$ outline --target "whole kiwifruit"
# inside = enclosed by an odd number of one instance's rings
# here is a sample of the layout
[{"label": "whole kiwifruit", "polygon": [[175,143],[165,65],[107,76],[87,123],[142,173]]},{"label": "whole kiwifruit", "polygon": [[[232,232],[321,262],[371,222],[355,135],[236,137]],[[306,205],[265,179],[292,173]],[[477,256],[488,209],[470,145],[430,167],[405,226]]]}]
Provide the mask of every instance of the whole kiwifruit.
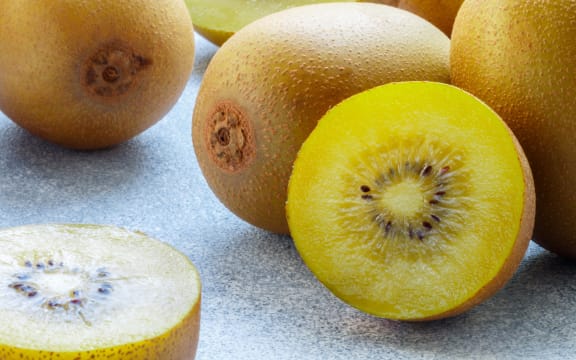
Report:
[{"label": "whole kiwifruit", "polygon": [[201,296],[201,282],[197,269],[186,256],[173,247],[139,232],[108,225],[73,224],[37,224],[0,229],[0,317],[2,321],[0,328],[0,360],[89,360],[194,360],[199,337]]},{"label": "whole kiwifruit", "polygon": [[87,0],[67,1],[60,0],[48,1],[21,0],[17,1],[0,1],[0,109],[13,121],[39,137],[70,148],[89,149],[108,147],[130,139],[156,123],[169,111],[183,91],[193,67],[194,55],[194,35],[192,23],[184,2],[180,0],[91,1]]},{"label": "whole kiwifruit", "polygon": [[207,68],[197,96],[193,117],[193,136],[194,149],[201,169],[210,187],[225,206],[245,221],[272,232],[287,233],[288,228],[285,216],[285,205],[288,181],[297,151],[319,119],[331,106],[356,93],[391,81],[410,80],[431,80],[449,83],[449,38],[427,21],[407,11],[384,5],[365,3],[326,3],[296,7],[269,15],[246,26],[230,38],[217,52]]},{"label": "whole kiwifruit", "polygon": [[576,75],[576,2],[572,0],[542,1],[528,0],[505,1],[494,0],[466,0],[462,6],[454,24],[451,55],[452,79],[454,84],[474,94],[486,102],[499,113],[512,129],[524,148],[533,170],[537,197],[537,207],[534,240],[544,247],[560,255],[576,259],[576,234],[572,229],[576,216],[576,113]]},{"label": "whole kiwifruit", "polygon": [[365,1],[389,5],[410,11],[424,18],[442,30],[447,36],[451,35],[454,20],[460,7],[464,0],[357,0],[360,1]]}]

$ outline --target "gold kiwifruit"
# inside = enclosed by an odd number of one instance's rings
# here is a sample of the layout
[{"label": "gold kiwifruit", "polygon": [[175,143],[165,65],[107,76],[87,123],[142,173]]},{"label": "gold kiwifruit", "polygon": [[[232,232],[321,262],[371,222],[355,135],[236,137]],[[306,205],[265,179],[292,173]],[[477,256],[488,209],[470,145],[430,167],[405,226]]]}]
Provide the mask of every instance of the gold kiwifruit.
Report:
[{"label": "gold kiwifruit", "polygon": [[424,18],[442,30],[447,36],[451,35],[454,20],[460,7],[464,0],[359,0],[394,6],[410,11]]},{"label": "gold kiwifruit", "polygon": [[524,0],[510,1],[488,0],[470,0],[463,3],[454,25],[451,55],[452,79],[454,84],[474,94],[494,108],[510,126],[523,146],[533,169],[537,196],[537,210],[534,240],[544,247],[560,255],[576,259],[576,234],[572,229],[576,216],[576,140],[576,102],[574,98],[576,86],[576,3],[571,0],[545,1]]},{"label": "gold kiwifruit", "polygon": [[0,229],[0,311],[0,360],[190,360],[194,359],[198,342],[200,323],[201,281],[197,270],[187,257],[174,248],[142,233],[108,225],[68,224],[37,224]]},{"label": "gold kiwifruit", "polygon": [[91,1],[87,0],[69,1],[58,0],[50,1],[0,1],[0,109],[13,121],[39,137],[70,148],[89,149],[108,147],[130,139],[156,123],[169,111],[183,91],[193,66],[194,56],[194,35],[192,21],[182,0]]},{"label": "gold kiwifruit", "polygon": [[197,32],[214,44],[220,46],[231,36],[243,27],[252,22],[264,16],[292,7],[315,3],[336,2],[349,1],[346,0],[241,0],[184,0],[191,14],[194,25]]},{"label": "gold kiwifruit", "polygon": [[300,146],[321,117],[329,108],[353,94],[391,81],[412,80],[431,80],[449,83],[449,38],[427,21],[407,11],[388,6],[368,3],[326,3],[296,7],[269,15],[246,26],[229,39],[217,52],[207,68],[199,90],[194,111],[192,136],[196,155],[201,169],[210,187],[225,206],[245,221],[272,232],[288,233],[285,215],[286,192],[293,161]]},{"label": "gold kiwifruit", "polygon": [[502,288],[515,272],[529,245],[534,223],[535,195],[530,168],[520,145],[502,119],[482,101],[455,86],[430,82],[401,82],[377,87],[351,97],[332,108],[321,120],[301,147],[289,183],[287,211],[291,234],[301,257],[318,279],[343,301],[361,310],[380,317],[399,320],[431,320],[457,315],[481,303]]}]

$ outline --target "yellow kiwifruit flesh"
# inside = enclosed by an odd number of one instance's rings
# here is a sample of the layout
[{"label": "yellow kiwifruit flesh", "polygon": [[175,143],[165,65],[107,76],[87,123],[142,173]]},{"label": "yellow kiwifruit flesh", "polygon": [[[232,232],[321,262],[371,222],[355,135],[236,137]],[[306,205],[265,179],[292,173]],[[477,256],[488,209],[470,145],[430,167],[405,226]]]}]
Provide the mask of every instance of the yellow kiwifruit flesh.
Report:
[{"label": "yellow kiwifruit flesh", "polygon": [[215,44],[220,46],[231,36],[243,27],[256,20],[270,14],[289,8],[308,4],[334,2],[342,2],[350,0],[282,0],[278,1],[262,0],[185,0],[187,6],[190,12],[196,31],[210,41]]},{"label": "yellow kiwifruit flesh", "polygon": [[79,149],[93,149],[113,146],[136,136],[160,120],[175,104],[186,84],[193,67],[194,57],[194,31],[186,6],[181,0],[145,0],[123,1],[102,0],[52,1],[48,4],[30,0],[0,1],[0,108],[9,118],[35,135],[63,146]]},{"label": "yellow kiwifruit flesh", "polygon": [[0,328],[0,358],[4,360],[29,359],[51,359],[74,360],[93,359],[142,360],[146,359],[189,360],[194,358],[199,334],[201,284],[197,270],[187,257],[165,243],[155,240],[141,233],[104,225],[44,224],[0,229],[0,317],[2,321]]},{"label": "yellow kiwifruit flesh", "polygon": [[223,45],[212,59],[204,75],[195,104],[192,135],[196,156],[207,183],[224,205],[241,218],[258,227],[277,233],[288,233],[288,228],[285,217],[286,192],[293,161],[300,146],[320,118],[331,106],[356,93],[391,81],[412,80],[428,80],[449,82],[448,58],[450,41],[442,32],[418,16],[397,8],[367,3],[332,3],[310,5],[292,8],[262,18],[245,27]]},{"label": "yellow kiwifruit flesh", "polygon": [[342,300],[363,311],[385,318],[404,320],[438,319],[458,314],[483,301],[500,289],[513,274],[527,249],[534,220],[534,190],[530,170],[521,148],[506,125],[491,109],[474,97],[453,86],[429,82],[406,82],[385,85],[354,96],[337,105],[322,118],[299,152],[289,184],[287,211],[291,234],[304,261],[321,282]]},{"label": "yellow kiwifruit flesh", "polygon": [[576,259],[576,235],[572,228],[576,215],[576,188],[573,184],[576,180],[576,102],[574,98],[576,91],[576,45],[576,2],[567,0],[551,1],[546,2],[527,0],[504,2],[496,0],[470,0],[463,3],[454,25],[451,55],[453,84],[474,94],[498,112],[515,133],[525,150],[533,171],[537,192],[537,211],[534,240],[545,248],[565,257]]}]

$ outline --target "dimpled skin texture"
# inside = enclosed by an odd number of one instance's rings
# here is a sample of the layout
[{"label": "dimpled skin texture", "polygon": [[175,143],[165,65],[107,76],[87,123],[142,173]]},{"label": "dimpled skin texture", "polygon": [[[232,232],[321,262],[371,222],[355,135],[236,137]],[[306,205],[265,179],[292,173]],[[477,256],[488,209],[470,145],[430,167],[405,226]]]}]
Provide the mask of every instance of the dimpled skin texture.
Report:
[{"label": "dimpled skin texture", "polygon": [[506,1],[498,0],[469,0],[464,3],[455,21],[452,40],[451,62],[453,83],[469,91],[485,101],[499,113],[515,133],[523,147],[533,170],[537,197],[537,207],[534,240],[545,248],[569,258],[576,259],[576,234],[573,230],[573,224],[576,217],[576,149],[575,145],[576,121],[576,102],[573,97],[576,92],[576,0],[547,1],[523,0]]},{"label": "dimpled skin texture", "polygon": [[[29,0],[14,1],[2,0],[0,6],[0,109],[11,119],[35,135],[67,147],[82,149],[104,148],[126,141],[159,121],[174,104],[184,88],[193,66],[194,56],[194,35],[192,23],[184,3],[179,0],[90,1],[46,0],[35,1]],[[86,65],[103,47],[116,46],[144,61],[145,65],[135,76],[135,80],[126,92],[118,96],[97,96],[88,91],[84,83],[86,79]]]},{"label": "dimpled skin texture", "polygon": [[446,35],[450,36],[451,34],[454,20],[459,9],[464,0],[363,0],[382,4],[395,6],[409,11],[421,16],[442,30]]},{"label": "dimpled skin texture", "polygon": [[[449,39],[439,30],[429,23],[409,12],[391,7],[366,3],[334,3],[309,5],[285,10],[255,21],[238,32],[227,41],[214,56],[206,71],[197,99],[193,117],[193,142],[198,161],[208,183],[219,199],[234,213],[253,225],[276,233],[288,233],[284,209],[292,163],[300,146],[322,115],[333,105],[356,93],[391,81],[410,80],[432,80],[449,83]],[[215,108],[222,102],[233,103],[242,110],[253,131],[254,158],[242,168],[232,172],[224,170],[217,166],[209,155],[210,149],[205,136],[207,124]]]},{"label": "dimpled skin texture", "polygon": [[195,28],[197,32],[216,45],[220,46],[231,36],[240,29],[255,20],[269,14],[289,8],[309,4],[327,2],[342,2],[347,0],[252,0],[221,0],[217,1],[209,0],[185,0],[186,3],[191,13]]}]

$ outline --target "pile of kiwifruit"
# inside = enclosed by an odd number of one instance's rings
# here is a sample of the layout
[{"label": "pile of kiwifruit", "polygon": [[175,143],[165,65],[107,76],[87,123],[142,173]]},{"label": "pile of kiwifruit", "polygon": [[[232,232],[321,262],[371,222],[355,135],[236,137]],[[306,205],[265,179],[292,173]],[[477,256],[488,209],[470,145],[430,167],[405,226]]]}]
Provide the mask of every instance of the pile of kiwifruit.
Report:
[{"label": "pile of kiwifruit", "polygon": [[[206,69],[193,104],[192,131],[193,150],[205,180],[225,207],[248,223],[272,233],[290,234],[305,264],[326,287],[345,302],[373,316],[415,322],[458,315],[494,295],[515,274],[531,240],[560,256],[576,260],[576,237],[570,229],[576,214],[576,141],[576,76],[576,16],[574,1],[498,0],[265,1],[149,0],[119,1],[59,0],[40,5],[31,0],[0,0],[0,111],[32,134],[71,149],[93,150],[113,146],[133,138],[160,120],[182,94],[194,66],[194,30],[219,47]],[[197,350],[201,281],[193,265],[180,252],[142,234],[107,226],[49,224],[0,230],[0,319],[0,359],[191,359]],[[134,268],[129,260],[112,255],[106,248],[139,249],[140,268]],[[30,337],[26,331],[40,323],[45,337]],[[153,290],[164,286],[163,298]]]}]

